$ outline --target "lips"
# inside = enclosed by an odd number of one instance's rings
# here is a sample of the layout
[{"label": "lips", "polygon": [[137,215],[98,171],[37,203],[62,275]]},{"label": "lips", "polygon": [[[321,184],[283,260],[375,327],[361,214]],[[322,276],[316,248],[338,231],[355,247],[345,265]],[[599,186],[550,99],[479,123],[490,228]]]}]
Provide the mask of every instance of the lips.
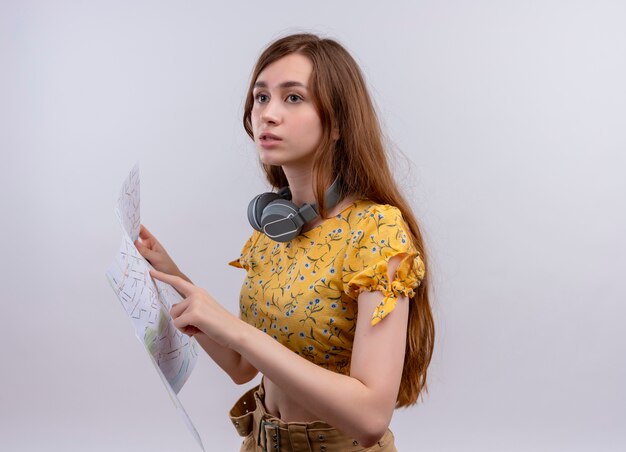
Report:
[{"label": "lips", "polygon": [[260,140],[263,141],[278,141],[282,140],[281,138],[273,134],[267,132],[263,132],[259,137]]}]

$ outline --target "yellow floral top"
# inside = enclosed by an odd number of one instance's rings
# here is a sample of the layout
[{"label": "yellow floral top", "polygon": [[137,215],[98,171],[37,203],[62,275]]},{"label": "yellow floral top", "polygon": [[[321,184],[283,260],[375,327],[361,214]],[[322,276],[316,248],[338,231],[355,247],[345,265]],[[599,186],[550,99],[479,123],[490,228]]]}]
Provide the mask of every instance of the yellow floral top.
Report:
[{"label": "yellow floral top", "polygon": [[[407,226],[397,207],[375,204],[367,200],[358,200],[344,209],[340,214],[325,220],[318,226],[285,243],[275,242],[256,230],[245,244],[239,259],[229,264],[247,270],[240,297],[240,315],[243,320],[270,335],[293,351],[317,364],[340,373],[348,374],[357,316],[357,296],[363,291],[381,291],[385,296],[374,312],[371,322],[374,326],[393,310],[398,296],[403,295],[411,298],[424,276],[424,265],[410,239]],[[403,255],[392,282],[388,281],[387,264],[390,258],[397,255]]]}]

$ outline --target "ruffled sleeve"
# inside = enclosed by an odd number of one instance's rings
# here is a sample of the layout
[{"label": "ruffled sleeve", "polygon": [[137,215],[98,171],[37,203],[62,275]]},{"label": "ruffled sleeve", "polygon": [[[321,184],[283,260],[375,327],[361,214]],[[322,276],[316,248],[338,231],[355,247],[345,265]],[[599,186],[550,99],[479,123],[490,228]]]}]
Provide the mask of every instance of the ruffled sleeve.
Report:
[{"label": "ruffled sleeve", "polygon": [[252,249],[254,245],[258,239],[258,232],[254,231],[244,245],[240,254],[240,257],[234,260],[229,262],[228,265],[238,268],[249,270],[250,268],[249,261],[250,263],[250,256]]},{"label": "ruffled sleeve", "polygon": [[[402,295],[412,299],[425,274],[425,266],[411,240],[408,227],[404,221],[400,211],[396,207],[385,205],[375,205],[359,213],[360,218],[354,226],[343,266],[343,277],[344,291],[347,295],[356,300],[361,292],[378,290],[385,296],[373,313],[371,325],[376,325],[395,308],[398,297]],[[401,256],[401,260],[396,270],[394,279],[390,282],[388,276],[388,261],[395,256]]]}]

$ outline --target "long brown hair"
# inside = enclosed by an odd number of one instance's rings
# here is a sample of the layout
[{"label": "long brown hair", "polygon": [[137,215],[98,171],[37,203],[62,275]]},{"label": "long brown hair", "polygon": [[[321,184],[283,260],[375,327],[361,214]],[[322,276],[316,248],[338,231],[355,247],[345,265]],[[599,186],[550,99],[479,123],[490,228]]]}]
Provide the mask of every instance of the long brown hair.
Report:
[{"label": "long brown hair", "polygon": [[[410,230],[412,240],[426,266],[427,271],[410,304],[406,347],[402,377],[396,407],[414,405],[423,389],[427,393],[426,377],[434,346],[434,324],[429,301],[429,276],[426,253],[418,224],[410,207],[398,189],[390,171],[378,119],[361,72],[358,65],[348,52],[337,42],[331,39],[323,39],[311,34],[294,34],[280,39],[270,44],[260,56],[253,71],[244,107],[243,124],[248,135],[254,139],[251,121],[254,85],[260,72],[271,63],[289,54],[297,53],[309,58],[314,67],[308,83],[322,124],[322,139],[315,153],[313,168],[313,180],[315,197],[322,216],[327,217],[324,195],[326,189],[337,176],[342,196],[357,194],[377,203],[393,205],[399,209]],[[268,181],[275,189],[289,184],[281,167],[263,164]],[[339,130],[339,139],[332,134]]]}]

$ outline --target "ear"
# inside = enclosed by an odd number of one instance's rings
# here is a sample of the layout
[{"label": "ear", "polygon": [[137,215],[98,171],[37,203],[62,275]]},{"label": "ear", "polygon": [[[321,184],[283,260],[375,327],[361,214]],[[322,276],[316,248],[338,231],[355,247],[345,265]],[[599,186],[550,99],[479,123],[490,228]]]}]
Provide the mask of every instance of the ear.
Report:
[{"label": "ear", "polygon": [[340,136],[339,129],[336,127],[335,126],[332,130],[332,134],[331,134],[333,141],[337,141],[338,140]]}]

